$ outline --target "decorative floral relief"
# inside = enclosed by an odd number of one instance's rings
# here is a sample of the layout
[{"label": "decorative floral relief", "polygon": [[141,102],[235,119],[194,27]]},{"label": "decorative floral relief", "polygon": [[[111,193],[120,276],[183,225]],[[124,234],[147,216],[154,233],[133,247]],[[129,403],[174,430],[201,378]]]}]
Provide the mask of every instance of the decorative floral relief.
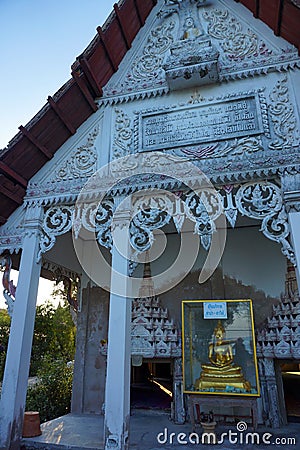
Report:
[{"label": "decorative floral relief", "polygon": [[275,70],[280,72],[299,67],[299,57],[295,48],[291,45],[287,44],[286,48],[268,48],[266,42],[259,37],[250,29],[246,29],[244,25],[226,10],[210,9],[207,8],[202,17],[208,22],[207,34],[218,40],[221,50],[219,64],[221,81],[236,79],[267,73],[271,70]]},{"label": "decorative floral relief", "polygon": [[174,28],[174,22],[167,22],[151,31],[151,33],[149,37],[146,45],[143,51],[143,55],[135,61],[132,67],[132,72],[134,76],[138,79],[145,79],[149,80],[149,78],[154,79],[157,77],[157,72],[160,68],[162,63],[163,57],[165,53],[169,48],[173,41],[173,37],[171,32]]},{"label": "decorative floral relief", "polygon": [[249,28],[246,33],[243,31],[242,26],[235,18],[229,15],[228,11],[214,9],[208,10],[203,13],[203,18],[209,22],[207,33],[218,40],[222,40],[221,46],[226,57],[231,61],[241,61],[247,58],[256,57],[260,55],[271,55],[272,51],[267,49],[266,44],[262,42],[259,42],[258,38]]},{"label": "decorative floral relief", "polygon": [[89,135],[86,143],[78,148],[73,152],[70,157],[56,172],[54,179],[59,181],[63,180],[67,180],[79,178],[85,178],[91,176],[95,172],[96,168],[97,155],[94,143],[99,131],[98,125]]},{"label": "decorative floral relief", "polygon": [[297,124],[293,105],[290,101],[289,96],[289,90],[287,84],[287,76],[278,81],[270,94],[270,98],[271,102],[269,106],[269,113],[274,126],[274,131],[277,137],[269,144],[269,149],[274,150],[288,148],[299,145],[299,132],[297,128]]},{"label": "decorative floral relief", "polygon": [[142,55],[136,58],[132,65],[130,72],[126,74],[126,79],[121,83],[116,86],[111,88],[106,94],[111,95],[122,94],[125,92],[130,92],[134,90],[152,88],[154,83],[163,84],[165,79],[162,65],[165,54],[173,42],[172,32],[175,26],[175,23],[171,21],[167,21],[152,30],[144,47]]},{"label": "decorative floral relief", "polygon": [[[285,48],[279,48],[267,43],[265,39],[251,30],[246,24],[227,10],[215,9],[211,3],[198,0],[185,1],[177,0],[173,2],[166,2],[156,16],[164,23],[149,31],[148,40],[140,55],[131,63],[131,67],[121,80],[109,82],[106,89],[104,89],[103,104],[120,102],[164,94],[169,92],[172,80],[173,70],[176,77],[181,77],[183,72],[187,76],[196,76],[196,68],[200,64],[194,64],[182,68],[178,58],[174,57],[174,62],[178,62],[179,68],[173,66],[171,60],[168,68],[168,61],[165,57],[168,51],[178,50],[177,45],[185,39],[194,42],[191,36],[201,38],[196,46],[200,59],[206,59],[204,55],[205,51],[198,47],[207,42],[211,51],[214,47],[218,63],[215,57],[207,63],[201,72],[202,76],[197,82],[202,83],[237,79],[267,73],[271,70],[282,71],[300,67],[299,57],[297,51],[291,44],[287,44]],[[184,45],[182,55],[193,62],[194,54],[185,54],[184,49],[192,42]],[[187,19],[189,24],[191,28],[187,28]],[[192,19],[195,25],[190,25]],[[212,56],[210,50],[207,56]],[[203,6],[200,11],[198,6]]]},{"label": "decorative floral relief", "polygon": [[131,153],[131,149],[133,142],[133,131],[131,125],[131,121],[127,114],[123,111],[116,108],[115,110],[116,114],[115,127],[114,143],[113,150],[113,159],[119,158]]},{"label": "decorative floral relief", "polygon": [[198,159],[217,158],[228,156],[250,155],[263,150],[262,141],[260,137],[246,137],[227,141],[223,143],[195,146],[183,148],[174,151],[174,155],[179,153]]}]

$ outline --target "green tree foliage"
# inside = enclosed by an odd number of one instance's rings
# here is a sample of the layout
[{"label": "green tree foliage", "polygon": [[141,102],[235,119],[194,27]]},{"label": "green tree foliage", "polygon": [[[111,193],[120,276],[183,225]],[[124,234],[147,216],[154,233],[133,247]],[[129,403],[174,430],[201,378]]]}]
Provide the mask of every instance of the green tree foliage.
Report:
[{"label": "green tree foliage", "polygon": [[[49,301],[44,304],[37,306],[31,358],[30,376],[37,376],[37,383],[28,388],[26,404],[26,410],[36,410],[40,412],[40,417],[43,422],[68,413],[70,409],[72,387],[73,365],[68,363],[74,359],[75,349],[75,340],[76,328],[72,319],[69,305],[62,300],[65,296],[65,291],[57,289],[53,292],[53,297],[61,300],[61,303],[56,307]],[[3,377],[4,366],[10,328],[10,318],[5,309],[0,311],[0,342],[4,350],[0,354],[0,382]]]},{"label": "green tree foliage", "polygon": [[0,356],[0,380],[2,380],[3,376],[7,347],[11,320],[6,310],[2,309],[0,311],[0,343],[1,347]]},{"label": "green tree foliage", "polygon": [[33,342],[31,360],[30,375],[33,376],[37,375],[38,370],[41,366],[41,362],[46,358],[51,361],[62,360],[66,362],[73,360],[75,351],[75,337],[76,329],[71,316],[69,306],[62,306],[60,303],[56,309],[52,303],[48,302],[37,307]]},{"label": "green tree foliage", "polygon": [[[74,359],[75,347],[75,340],[76,328],[73,322],[69,305],[65,302],[64,306],[60,303],[56,308],[52,303],[48,302],[37,307],[32,351],[30,372],[31,376],[37,376],[37,383],[28,389],[26,403],[26,409],[39,411],[42,422],[47,421],[68,413],[70,410],[72,387],[73,369],[73,365],[66,364]],[[64,298],[64,292],[60,290],[53,291],[53,296],[60,299]]]},{"label": "green tree foliage", "polygon": [[[35,326],[32,349],[30,372],[30,376],[36,376],[44,358],[54,361],[61,358],[64,362],[73,361],[75,352],[75,341],[76,329],[71,316],[69,306],[59,304],[57,308],[50,302],[45,302],[47,303],[37,306],[36,312]],[[5,350],[0,352],[0,382],[3,377],[11,320],[6,310],[0,310],[0,341],[1,347]]]},{"label": "green tree foliage", "polygon": [[48,357],[45,357],[40,368],[37,373],[38,379],[38,383],[28,388],[26,403],[26,410],[39,411],[41,422],[44,422],[66,414],[70,411],[71,396],[72,388],[73,366],[67,365],[63,359],[59,359],[55,361]]}]

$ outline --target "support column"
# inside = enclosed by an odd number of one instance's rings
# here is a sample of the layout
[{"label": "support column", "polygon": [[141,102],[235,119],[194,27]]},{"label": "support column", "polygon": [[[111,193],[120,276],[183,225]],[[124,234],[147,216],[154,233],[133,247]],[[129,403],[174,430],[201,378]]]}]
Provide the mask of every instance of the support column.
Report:
[{"label": "support column", "polygon": [[[111,277],[111,291],[118,284],[118,291],[123,295],[118,295],[112,292],[110,295],[109,318],[108,343],[106,387],[105,392],[105,419],[104,428],[105,450],[112,449],[125,450],[129,448],[130,387],[131,351],[131,298],[127,298],[129,286],[128,263],[130,246],[127,226],[130,221],[130,210],[129,201],[127,198],[127,203],[123,205],[122,210],[115,212],[112,230],[113,238]],[[122,244],[122,254],[117,250],[115,243]],[[121,279],[119,274],[124,275]]]},{"label": "support column", "polygon": [[270,409],[269,404],[268,393],[265,374],[263,358],[259,358],[258,360],[259,378],[261,394],[261,406],[259,410],[259,421],[260,423],[260,418],[264,424],[268,426],[270,425],[270,421],[267,412]]},{"label": "support column", "polygon": [[[86,351],[87,342],[88,324],[88,312],[90,292],[90,284],[84,288],[84,295],[81,291],[82,299],[82,306],[80,311],[77,315],[76,344],[74,368],[72,390],[71,409],[72,414],[84,414],[84,383],[85,373]],[[80,289],[83,290],[82,282]]]},{"label": "support column", "polygon": [[264,369],[266,382],[266,387],[268,398],[268,404],[269,408],[268,412],[270,423],[273,428],[279,428],[281,425],[280,411],[278,394],[274,364],[274,360],[271,358],[263,358]]},{"label": "support column", "polygon": [[184,424],[186,418],[185,415],[184,399],[183,390],[182,367],[182,358],[174,358],[173,377],[173,397],[174,419],[175,424]]},{"label": "support column", "polygon": [[13,314],[11,325],[5,369],[2,389],[2,393],[0,407],[0,450],[19,450],[20,446],[20,439],[22,435],[23,418],[25,407],[30,361],[36,309],[36,302],[41,266],[41,262],[37,262],[42,213],[42,209],[32,207],[27,210],[25,221],[25,234],[21,259],[19,270],[19,275]]}]

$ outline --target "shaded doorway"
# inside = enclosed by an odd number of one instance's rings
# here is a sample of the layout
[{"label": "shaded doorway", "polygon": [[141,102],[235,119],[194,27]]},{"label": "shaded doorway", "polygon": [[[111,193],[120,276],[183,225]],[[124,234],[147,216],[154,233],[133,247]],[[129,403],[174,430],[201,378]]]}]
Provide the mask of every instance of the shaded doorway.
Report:
[{"label": "shaded doorway", "polygon": [[131,407],[134,408],[148,409],[167,410],[171,409],[172,395],[173,397],[172,388],[173,379],[172,370],[172,362],[164,360],[150,360],[152,361],[143,360],[142,364],[138,366],[132,366],[131,371]]},{"label": "shaded doorway", "polygon": [[288,422],[300,422],[300,364],[297,362],[280,363],[282,377],[284,394],[287,417]]}]

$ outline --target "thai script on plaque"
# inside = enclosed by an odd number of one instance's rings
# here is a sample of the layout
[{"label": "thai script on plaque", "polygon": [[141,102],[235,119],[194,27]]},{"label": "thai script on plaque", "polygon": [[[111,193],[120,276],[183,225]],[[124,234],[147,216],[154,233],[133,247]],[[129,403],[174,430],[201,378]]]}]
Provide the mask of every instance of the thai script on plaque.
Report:
[{"label": "thai script on plaque", "polygon": [[227,303],[218,301],[219,302],[204,302],[203,305],[203,315],[204,319],[227,319]]},{"label": "thai script on plaque", "polygon": [[140,113],[140,149],[141,151],[175,147],[185,145],[229,139],[243,136],[259,134],[263,132],[259,103],[257,98],[254,94],[252,95],[204,105],[195,105],[165,112]]}]

